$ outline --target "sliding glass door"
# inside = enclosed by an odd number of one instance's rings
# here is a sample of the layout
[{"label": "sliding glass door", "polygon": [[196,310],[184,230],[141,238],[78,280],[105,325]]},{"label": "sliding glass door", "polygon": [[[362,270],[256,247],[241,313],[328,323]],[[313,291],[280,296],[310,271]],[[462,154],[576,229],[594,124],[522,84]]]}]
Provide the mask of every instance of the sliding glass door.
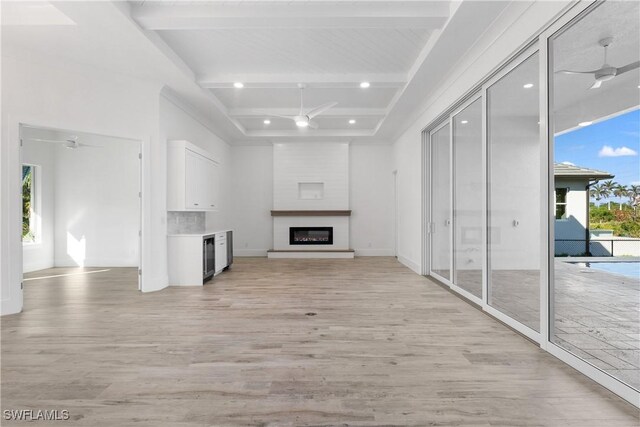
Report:
[{"label": "sliding glass door", "polygon": [[445,112],[446,121],[430,128],[427,154],[429,219],[428,235],[430,274],[495,317],[540,344],[542,348],[636,405],[640,402],[640,180],[640,19],[640,2],[578,2],[540,33],[538,40],[521,49],[502,68],[478,83],[479,91],[469,94]]},{"label": "sliding glass door", "polygon": [[482,158],[483,128],[482,99],[478,98],[452,117],[453,139],[453,195],[454,199],[453,238],[454,270],[453,281],[454,285],[476,297],[480,300],[482,296],[483,268],[482,244],[483,228],[482,214],[483,200],[483,169]]},{"label": "sliding glass door", "polygon": [[539,102],[539,56],[536,52],[514,68],[487,89],[488,211],[488,259],[489,263],[488,288],[488,304],[502,313],[535,331],[540,332],[540,297],[541,227],[540,209],[541,197],[541,160]]},{"label": "sliding glass door", "polygon": [[550,138],[554,155],[551,191],[554,195],[552,240],[550,298],[550,342],[636,391],[640,389],[640,240],[640,171],[638,160],[640,142],[640,3],[607,1],[562,28],[551,37],[549,46],[550,80]]},{"label": "sliding glass door", "polygon": [[451,194],[451,145],[450,138],[451,134],[448,122],[431,134],[430,143],[431,197],[431,218],[430,229],[431,237],[430,258],[431,273],[443,279],[448,283],[451,279],[451,233],[452,229]]}]

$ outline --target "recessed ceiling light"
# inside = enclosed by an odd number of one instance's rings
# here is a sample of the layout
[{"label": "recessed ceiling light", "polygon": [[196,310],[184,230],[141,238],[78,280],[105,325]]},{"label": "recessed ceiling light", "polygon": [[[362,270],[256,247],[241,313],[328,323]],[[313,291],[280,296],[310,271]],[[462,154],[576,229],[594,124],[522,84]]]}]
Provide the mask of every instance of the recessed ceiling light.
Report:
[{"label": "recessed ceiling light", "polygon": [[533,87],[535,85],[532,83],[526,83],[528,84],[524,84],[523,87],[523,88],[528,89]]},{"label": "recessed ceiling light", "polygon": [[360,85],[361,88],[368,88],[370,87],[370,83],[365,81],[366,82],[361,82]]},{"label": "recessed ceiling light", "polygon": [[262,122],[266,125],[268,125],[272,122],[268,119],[266,119]]},{"label": "recessed ceiling light", "polygon": [[584,127],[588,126],[592,124],[592,121],[583,121],[585,122],[580,122],[577,126]]},{"label": "recessed ceiling light", "polygon": [[462,119],[461,124],[467,124],[468,122],[468,120],[463,120]]},{"label": "recessed ceiling light", "polygon": [[349,124],[355,124],[356,122],[356,120],[354,119],[350,119],[349,122]]},{"label": "recessed ceiling light", "polygon": [[233,85],[234,87],[239,89],[244,87],[244,84],[241,82],[235,82]]}]

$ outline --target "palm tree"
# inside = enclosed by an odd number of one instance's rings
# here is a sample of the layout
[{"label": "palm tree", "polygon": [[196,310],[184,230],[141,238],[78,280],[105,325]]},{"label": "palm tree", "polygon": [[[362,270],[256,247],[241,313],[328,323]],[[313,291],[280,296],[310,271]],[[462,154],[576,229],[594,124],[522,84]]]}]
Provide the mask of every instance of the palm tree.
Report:
[{"label": "palm tree", "polygon": [[595,199],[598,202],[602,199],[604,195],[603,193],[603,189],[601,184],[596,184],[591,187],[590,192],[590,197]]},{"label": "palm tree", "polygon": [[612,180],[608,180],[603,182],[601,186],[602,188],[603,198],[607,199],[608,209],[609,211],[611,207],[611,202],[609,199],[617,183]]},{"label": "palm tree", "polygon": [[[629,190],[627,187],[621,184],[616,184],[614,188],[613,186],[612,192],[613,196],[617,198],[622,198],[626,197]],[[620,202],[619,205],[619,210],[622,210],[622,202]]]},{"label": "palm tree", "polygon": [[640,205],[640,185],[631,185],[628,190],[627,195],[630,201],[630,203],[635,213],[637,207]]}]

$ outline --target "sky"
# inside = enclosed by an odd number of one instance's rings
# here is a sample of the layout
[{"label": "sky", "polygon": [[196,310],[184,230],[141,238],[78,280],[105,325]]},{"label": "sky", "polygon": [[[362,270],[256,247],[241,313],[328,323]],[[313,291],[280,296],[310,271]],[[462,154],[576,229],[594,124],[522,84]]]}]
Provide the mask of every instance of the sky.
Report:
[{"label": "sky", "polygon": [[575,165],[608,172],[615,175],[614,182],[625,185],[640,185],[640,108],[604,121],[592,124],[561,135],[555,138],[555,162],[568,162]]}]

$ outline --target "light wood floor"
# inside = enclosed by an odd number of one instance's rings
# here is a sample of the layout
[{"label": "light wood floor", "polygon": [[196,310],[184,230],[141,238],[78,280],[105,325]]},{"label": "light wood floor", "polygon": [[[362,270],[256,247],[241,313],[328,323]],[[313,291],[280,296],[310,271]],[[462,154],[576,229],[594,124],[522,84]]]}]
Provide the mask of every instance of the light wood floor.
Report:
[{"label": "light wood floor", "polygon": [[[458,425],[489,426],[639,426],[639,413],[635,408],[439,286],[411,272],[391,258],[358,258],[350,260],[295,260],[238,258],[232,270],[219,276],[203,288],[173,288],[145,295],[137,292],[135,270],[127,269],[26,281],[24,313],[2,318],[2,409],[69,409],[72,422],[56,422],[52,425],[111,426],[369,426]],[[38,274],[69,273],[58,269]]]}]

